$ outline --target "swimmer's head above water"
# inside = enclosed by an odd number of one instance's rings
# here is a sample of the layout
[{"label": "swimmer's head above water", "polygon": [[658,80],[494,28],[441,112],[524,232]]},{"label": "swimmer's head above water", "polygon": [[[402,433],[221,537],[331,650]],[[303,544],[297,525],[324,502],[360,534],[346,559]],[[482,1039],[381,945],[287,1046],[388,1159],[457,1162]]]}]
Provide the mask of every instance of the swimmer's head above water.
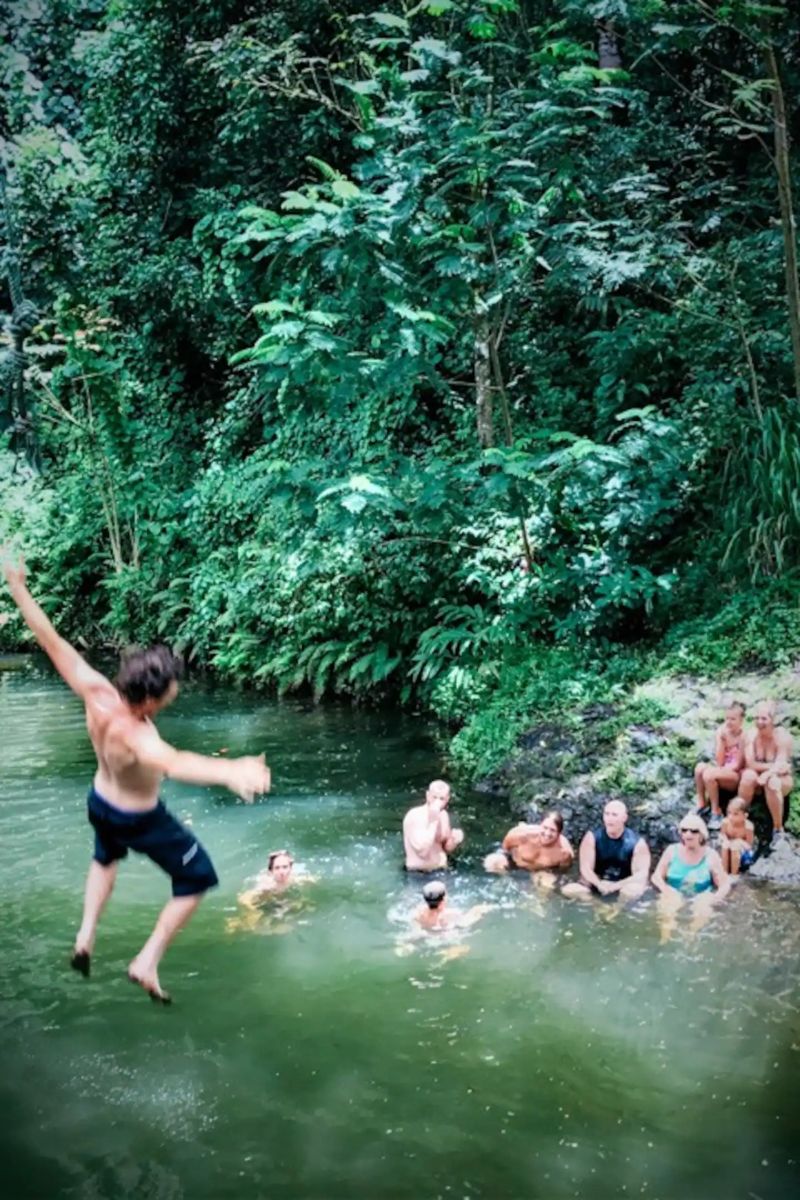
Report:
[{"label": "swimmer's head above water", "polygon": [[440,907],[446,898],[446,888],[443,882],[436,880],[426,884],[422,890],[423,898],[430,909],[434,910]]},{"label": "swimmer's head above water", "polygon": [[278,883],[287,883],[292,873],[293,865],[293,859],[287,850],[277,850],[270,853],[268,859],[268,871]]},{"label": "swimmer's head above water", "polygon": [[557,843],[563,831],[564,821],[562,814],[556,810],[552,810],[544,814],[539,825],[539,832],[540,842],[546,846],[552,846]]}]

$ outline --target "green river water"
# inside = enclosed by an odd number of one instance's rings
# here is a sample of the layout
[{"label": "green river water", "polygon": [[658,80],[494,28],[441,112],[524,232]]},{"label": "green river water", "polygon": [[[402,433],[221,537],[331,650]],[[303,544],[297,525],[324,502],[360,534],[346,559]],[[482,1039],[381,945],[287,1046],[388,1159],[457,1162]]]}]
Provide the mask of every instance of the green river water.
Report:
[{"label": "green river water", "polygon": [[[527,881],[484,877],[479,860],[510,822],[503,806],[474,795],[456,796],[452,808],[468,839],[450,885],[454,905],[488,902],[495,907],[461,941],[469,952],[445,962],[435,936],[401,956],[397,947],[419,891],[401,872],[401,815],[441,768],[429,725],[417,718],[306,706],[189,687],[159,722],[163,735],[185,749],[267,752],[275,786],[269,800],[247,808],[216,791],[167,784],[164,797],[179,817],[192,820],[222,879],[163,961],[162,981],[176,996],[172,1009],[158,1008],[126,981],[125,970],[168,893],[166,878],[146,860],[127,860],[102,925],[90,982],[66,968],[91,846],[83,802],[94,764],[79,704],[46,668],[0,671],[0,736],[3,788],[0,816],[0,947],[3,1197],[49,1200],[391,1200],[545,1200],[644,1197],[648,1200],[790,1200],[800,1192],[800,999],[797,991],[800,909],[793,896],[743,882],[723,912],[697,937],[661,944],[651,902],[607,920],[610,910],[534,896]],[[299,909],[253,930],[228,930],[240,887],[278,846],[288,846],[318,879]]]}]

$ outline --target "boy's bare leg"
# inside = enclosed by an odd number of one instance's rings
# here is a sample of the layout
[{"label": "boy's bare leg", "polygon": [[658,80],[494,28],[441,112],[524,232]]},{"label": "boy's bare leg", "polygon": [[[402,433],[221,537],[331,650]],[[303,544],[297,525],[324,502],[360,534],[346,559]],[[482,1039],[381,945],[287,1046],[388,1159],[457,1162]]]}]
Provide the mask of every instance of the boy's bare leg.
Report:
[{"label": "boy's bare leg", "polygon": [[162,957],[173,938],[186,923],[198,907],[204,893],[194,895],[174,897],[168,901],[160,914],[153,932],[142,949],[129,965],[128,972],[129,979],[143,987],[152,997],[165,1003],[170,1003],[170,996],[161,989],[158,976],[158,966]]},{"label": "boy's bare leg", "polygon": [[731,850],[727,852],[729,857],[729,864],[725,867],[723,859],[723,866],[727,874],[732,876],[736,876],[740,873],[741,852],[738,850]]},{"label": "boy's bare leg", "polygon": [[94,945],[98,921],[113,889],[117,874],[118,862],[105,866],[93,859],[88,872],[85,889],[82,923],[76,936],[73,957],[71,963],[74,969],[87,977],[90,972],[90,958]]}]

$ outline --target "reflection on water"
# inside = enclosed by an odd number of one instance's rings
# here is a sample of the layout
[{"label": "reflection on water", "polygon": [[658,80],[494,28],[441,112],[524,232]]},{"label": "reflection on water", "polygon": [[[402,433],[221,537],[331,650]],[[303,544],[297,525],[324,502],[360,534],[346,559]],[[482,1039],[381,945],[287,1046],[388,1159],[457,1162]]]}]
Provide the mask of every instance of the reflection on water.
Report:
[{"label": "reflection on water", "polygon": [[305,923],[316,906],[306,890],[311,880],[299,881],[287,890],[271,894],[267,893],[252,897],[246,895],[240,896],[237,914],[226,921],[226,930],[230,933],[243,932],[265,934],[282,934],[290,932],[295,927]]},{"label": "reflection on water", "polygon": [[[0,674],[4,791],[0,819],[0,1033],[4,1056],[2,1145],[7,1196],[55,1200],[259,1200],[286,1192],[302,1200],[378,1200],[407,1197],[605,1200],[610,1197],[783,1199],[797,1193],[800,915],[795,897],[744,881],[710,922],[690,936],[690,913],[680,914],[671,940],[663,944],[653,899],[623,911],[609,904],[578,905],[537,889],[526,876],[484,876],[482,855],[504,829],[507,815],[479,797],[458,797],[453,804],[469,840],[447,887],[453,908],[489,907],[470,929],[411,937],[420,888],[401,871],[400,819],[440,767],[425,725],[393,715],[305,708],[195,690],[164,717],[164,735],[191,749],[265,750],[274,770],[275,795],[264,804],[244,808],[218,793],[168,785],[164,793],[178,815],[191,821],[214,858],[222,882],[164,959],[163,979],[177,999],[169,1012],[151,1005],[125,980],[125,966],[146,935],[167,891],[166,880],[147,861],[127,860],[101,928],[92,979],[84,981],[65,968],[91,842],[82,811],[92,762],[78,706],[50,675]],[[243,916],[236,897],[275,845],[289,847],[319,882],[258,909],[254,926],[225,927]]]}]

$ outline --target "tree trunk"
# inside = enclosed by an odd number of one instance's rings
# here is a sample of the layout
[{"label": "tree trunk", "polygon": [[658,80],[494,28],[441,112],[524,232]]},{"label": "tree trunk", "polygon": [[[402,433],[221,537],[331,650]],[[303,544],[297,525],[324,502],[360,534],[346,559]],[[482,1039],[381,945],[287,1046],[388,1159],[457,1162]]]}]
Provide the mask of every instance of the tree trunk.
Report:
[{"label": "tree trunk", "polygon": [[613,21],[597,21],[597,35],[598,65],[600,69],[622,69],[622,59]]},{"label": "tree trunk", "polygon": [[[512,449],[514,441],[510,410],[498,349],[498,335],[496,331],[492,335],[490,343],[490,361],[496,388],[501,403],[507,446]],[[525,503],[518,480],[511,480],[511,498],[517,513],[526,568],[529,572],[533,570],[533,553],[525,521]]]},{"label": "tree trunk", "polygon": [[478,441],[482,449],[490,448],[494,443],[492,386],[491,379],[491,330],[488,315],[477,311],[474,318],[474,368],[476,412]]},{"label": "tree trunk", "polygon": [[[25,298],[22,286],[18,242],[6,181],[4,164],[0,161],[0,193],[6,236],[5,265],[12,305],[12,313],[8,326],[13,346],[6,356],[0,376],[0,392],[6,391],[6,428],[12,428],[11,446],[15,451],[24,453],[30,463],[38,469],[39,463],[38,446],[27,405],[25,382],[25,339],[38,322],[38,315],[35,305]],[[4,398],[0,394],[0,405]]]},{"label": "tree trunk", "polygon": [[798,275],[797,244],[797,231],[792,198],[789,153],[789,139],[784,98],[778,65],[773,46],[764,49],[767,71],[772,84],[772,98],[774,117],[774,140],[781,218],[784,246],[786,288],[793,358],[795,395],[800,400],[800,279]]}]

